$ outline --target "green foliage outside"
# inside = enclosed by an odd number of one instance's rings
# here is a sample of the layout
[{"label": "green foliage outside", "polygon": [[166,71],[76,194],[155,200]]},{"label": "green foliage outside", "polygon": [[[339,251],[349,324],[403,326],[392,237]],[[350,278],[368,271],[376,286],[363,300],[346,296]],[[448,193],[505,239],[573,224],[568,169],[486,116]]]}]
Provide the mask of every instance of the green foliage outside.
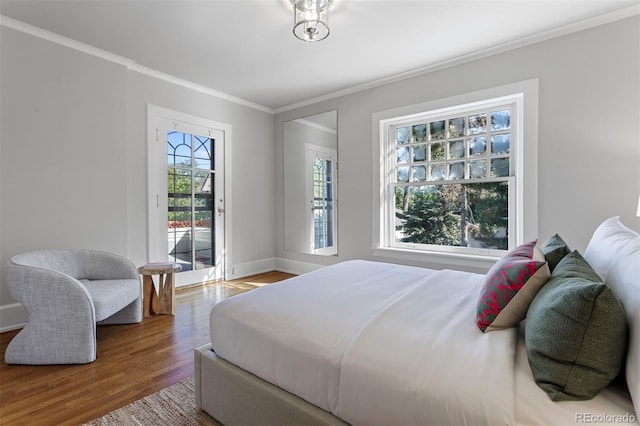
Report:
[{"label": "green foliage outside", "polygon": [[[405,242],[440,245],[460,245],[460,233],[458,227],[460,222],[459,209],[455,202],[455,194],[450,185],[434,186],[435,191],[411,191],[410,200],[406,214],[406,220],[404,224]],[[404,204],[404,195],[402,199]]]},{"label": "green foliage outside", "polygon": [[508,185],[505,181],[492,183],[436,185],[396,189],[396,209],[403,224],[402,230],[404,235],[403,242],[437,245],[462,246],[469,246],[469,239],[475,240],[475,244],[487,248],[508,249],[508,238],[506,234],[508,211]]},{"label": "green foliage outside", "polygon": [[508,238],[506,234],[502,237],[498,237],[500,229],[507,229],[508,225],[508,184],[505,182],[497,182],[473,185],[467,185],[467,198],[474,222],[471,232],[475,239],[481,241],[488,247],[493,247],[506,250],[508,247]]},{"label": "green foliage outside", "polygon": [[[190,208],[191,204],[191,200],[190,196],[191,192],[191,173],[187,170],[172,168],[168,168],[168,194],[173,194],[174,196],[169,196],[168,201],[168,221],[190,221],[191,213]],[[186,197],[180,197],[183,193]]]},{"label": "green foliage outside", "polygon": [[[168,201],[168,221],[191,221],[191,204],[192,182],[191,184],[192,171],[185,167],[189,167],[189,163],[183,163],[178,165],[186,168],[178,168],[168,167],[167,187],[169,196]],[[211,213],[210,209],[211,201],[211,193],[202,191],[201,187],[208,176],[208,173],[196,172],[194,185],[196,209],[194,218],[196,222],[201,221],[211,220]]]}]

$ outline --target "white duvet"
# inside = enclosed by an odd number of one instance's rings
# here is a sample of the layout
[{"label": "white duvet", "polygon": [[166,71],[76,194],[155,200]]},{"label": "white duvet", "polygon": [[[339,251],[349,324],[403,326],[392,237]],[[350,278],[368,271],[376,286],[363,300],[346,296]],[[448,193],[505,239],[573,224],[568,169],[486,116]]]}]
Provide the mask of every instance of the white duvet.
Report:
[{"label": "white duvet", "polygon": [[483,334],[475,325],[476,302],[484,280],[482,275],[447,270],[441,271],[363,261],[348,261],[227,299],[212,308],[210,320],[211,342],[217,355],[262,378],[355,425],[484,424],[513,424],[516,328]]}]

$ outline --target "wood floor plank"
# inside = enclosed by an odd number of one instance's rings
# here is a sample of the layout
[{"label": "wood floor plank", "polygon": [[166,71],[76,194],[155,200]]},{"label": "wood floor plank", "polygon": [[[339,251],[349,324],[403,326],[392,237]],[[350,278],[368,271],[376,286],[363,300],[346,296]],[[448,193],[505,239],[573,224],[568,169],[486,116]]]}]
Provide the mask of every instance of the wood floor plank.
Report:
[{"label": "wood floor plank", "polygon": [[18,331],[0,333],[0,425],[77,425],[101,416],[141,398],[176,383],[193,374],[193,349],[208,342],[209,336],[209,314],[212,307],[221,300],[258,287],[292,277],[292,275],[279,272],[270,272],[239,280],[202,285],[178,290],[176,294],[175,316],[161,315],[146,318],[139,324],[101,326],[97,327],[97,358],[95,362],[83,365],[36,366],[18,365],[7,365],[4,361],[4,353],[9,342]]}]

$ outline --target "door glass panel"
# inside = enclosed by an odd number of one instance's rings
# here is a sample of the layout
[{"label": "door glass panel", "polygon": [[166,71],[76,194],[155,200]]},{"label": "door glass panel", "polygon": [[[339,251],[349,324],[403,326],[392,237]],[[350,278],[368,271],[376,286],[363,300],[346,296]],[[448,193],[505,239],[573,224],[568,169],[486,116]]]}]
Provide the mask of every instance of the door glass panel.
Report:
[{"label": "door glass panel", "polygon": [[170,166],[174,166],[182,164],[191,164],[191,138],[188,138],[186,134],[179,132],[169,132],[167,136],[168,142],[167,146],[168,164]]},{"label": "door glass panel", "polygon": [[195,253],[195,269],[199,269],[214,266],[212,255],[215,251],[214,246],[215,239],[213,234],[212,221],[213,217],[212,198],[212,191],[214,175],[213,173],[201,171],[196,171],[194,182],[194,216],[195,220],[194,227],[195,243],[194,247]]},{"label": "door glass panel", "polygon": [[195,145],[194,150],[194,167],[201,169],[213,169],[213,157],[211,154],[211,143],[212,139],[204,137],[196,136],[194,138]]},{"label": "door glass panel", "polygon": [[179,263],[184,267],[190,267],[190,257],[192,236],[191,229],[191,180],[192,175],[190,170],[168,168],[168,222],[169,256],[174,262]]},{"label": "door glass panel", "polygon": [[169,260],[181,264],[183,272],[215,266],[213,256],[215,250],[213,202],[214,174],[212,152],[214,139],[170,130],[167,135],[168,177],[168,250]]}]

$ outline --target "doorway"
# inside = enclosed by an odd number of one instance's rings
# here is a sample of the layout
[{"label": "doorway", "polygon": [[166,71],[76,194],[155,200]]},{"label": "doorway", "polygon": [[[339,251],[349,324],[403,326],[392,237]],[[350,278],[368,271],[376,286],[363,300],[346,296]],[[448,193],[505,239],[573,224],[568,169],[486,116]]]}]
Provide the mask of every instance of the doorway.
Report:
[{"label": "doorway", "polygon": [[149,105],[148,116],[151,135],[148,148],[149,230],[149,261],[169,261],[182,265],[182,272],[176,274],[176,286],[223,279],[227,276],[226,266],[228,262],[226,255],[228,251],[226,230],[229,226],[226,222],[228,194],[225,183],[225,147],[230,131],[230,126],[209,120]]}]

